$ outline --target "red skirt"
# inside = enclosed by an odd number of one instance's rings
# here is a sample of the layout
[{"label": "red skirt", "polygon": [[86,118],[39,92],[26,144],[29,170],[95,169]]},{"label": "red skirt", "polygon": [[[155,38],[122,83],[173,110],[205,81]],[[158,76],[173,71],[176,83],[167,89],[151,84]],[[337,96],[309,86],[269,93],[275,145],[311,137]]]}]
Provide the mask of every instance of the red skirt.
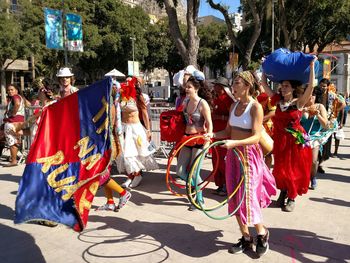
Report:
[{"label": "red skirt", "polygon": [[301,195],[307,193],[310,181],[310,177],[312,161],[312,151],[311,147],[299,144],[296,144],[296,139],[289,133],[283,130],[278,130],[278,132],[274,132],[274,146],[273,150],[274,158],[274,167],[273,172],[276,182],[277,188],[283,190],[287,190],[289,198],[294,199],[297,195]]}]

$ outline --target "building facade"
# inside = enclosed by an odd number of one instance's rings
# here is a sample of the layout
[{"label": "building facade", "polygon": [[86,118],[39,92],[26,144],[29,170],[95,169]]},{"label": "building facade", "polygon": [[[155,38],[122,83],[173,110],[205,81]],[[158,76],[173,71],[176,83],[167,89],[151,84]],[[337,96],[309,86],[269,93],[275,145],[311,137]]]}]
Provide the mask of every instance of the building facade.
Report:
[{"label": "building facade", "polygon": [[331,64],[331,75],[330,80],[337,88],[338,92],[344,95],[349,96],[350,92],[350,75],[349,77],[350,69],[350,41],[343,41],[339,43],[334,43],[326,47],[319,56],[321,58],[330,60]]}]

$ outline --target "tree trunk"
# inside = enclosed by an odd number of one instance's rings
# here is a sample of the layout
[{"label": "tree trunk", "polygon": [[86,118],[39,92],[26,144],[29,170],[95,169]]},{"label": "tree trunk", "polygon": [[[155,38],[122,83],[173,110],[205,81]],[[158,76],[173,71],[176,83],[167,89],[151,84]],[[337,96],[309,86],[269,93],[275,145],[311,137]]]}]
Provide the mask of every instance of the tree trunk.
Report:
[{"label": "tree trunk", "polygon": [[313,0],[304,0],[305,4],[303,11],[299,15],[299,17],[295,18],[295,21],[289,21],[290,26],[288,26],[287,17],[287,12],[285,6],[285,0],[279,0],[280,26],[283,33],[284,41],[284,47],[292,50],[296,50],[301,38],[304,34],[307,17],[310,12],[312,8]]},{"label": "tree trunk", "polygon": [[208,0],[209,5],[214,9],[218,10],[223,14],[228,30],[228,35],[232,43],[238,48],[240,52],[243,56],[242,61],[242,66],[245,71],[249,65],[251,61],[251,55],[257,40],[260,36],[262,24],[262,18],[265,13],[265,5],[262,6],[261,10],[257,9],[256,1],[250,0],[246,0],[252,13],[254,24],[254,29],[252,34],[248,42],[249,43],[244,43],[235,37],[233,27],[232,21],[228,14],[227,8],[219,4],[215,4],[212,0]]},{"label": "tree trunk", "polygon": [[173,77],[174,75],[168,68],[167,72],[168,70],[169,79],[169,83],[170,87],[171,87],[175,86],[173,84]]},{"label": "tree trunk", "polygon": [[187,21],[187,31],[188,35],[187,37],[188,47],[186,47],[183,37],[180,30],[179,23],[175,6],[173,0],[164,0],[165,9],[169,19],[169,27],[171,35],[175,42],[175,44],[183,60],[186,65],[193,65],[197,68],[197,61],[199,46],[199,38],[197,34],[197,25],[199,5],[199,0],[187,0],[187,13],[186,17]]},{"label": "tree trunk", "polygon": [[284,47],[289,49],[290,47],[290,40],[289,33],[287,25],[287,21],[285,9],[285,5],[284,0],[279,0],[279,5],[280,23],[280,28],[282,32],[283,36],[284,43],[283,44]]},{"label": "tree trunk", "polygon": [[2,67],[2,65],[0,69],[1,79],[0,81],[1,85],[1,105],[6,105],[6,84],[5,71],[1,69]]},{"label": "tree trunk", "polygon": [[197,1],[191,0],[187,0],[187,14],[186,16],[187,20],[187,24],[188,46],[188,64],[193,65],[197,68],[197,59],[199,47],[199,44],[200,40],[197,33],[198,12],[199,2]]}]

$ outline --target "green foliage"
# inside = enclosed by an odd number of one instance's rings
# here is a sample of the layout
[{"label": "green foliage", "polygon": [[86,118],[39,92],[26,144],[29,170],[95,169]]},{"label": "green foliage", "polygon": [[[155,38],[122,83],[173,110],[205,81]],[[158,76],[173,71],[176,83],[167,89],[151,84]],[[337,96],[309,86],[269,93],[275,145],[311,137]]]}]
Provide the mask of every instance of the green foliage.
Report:
[{"label": "green foliage", "polygon": [[[115,0],[85,0],[65,1],[63,7],[61,1],[53,0],[42,1],[38,0],[20,0],[21,12],[15,15],[0,12],[0,62],[3,63],[6,58],[24,58],[34,55],[36,63],[36,70],[38,74],[53,77],[58,68],[64,65],[64,51],[48,49],[45,46],[44,13],[42,8],[63,9],[66,13],[70,12],[81,15],[83,20],[83,36],[84,52],[68,52],[68,58],[69,66],[77,67],[86,73],[85,79],[90,82],[102,77],[107,72],[114,67],[127,74],[127,61],[132,59],[132,42],[130,37],[135,37],[135,60],[144,63],[144,57],[148,56],[147,42],[146,37],[149,25],[149,17],[140,7],[132,8]],[[2,0],[0,10],[6,10]]]},{"label": "green foliage", "polygon": [[227,38],[227,33],[226,24],[213,23],[206,26],[198,26],[198,34],[200,38],[200,45],[198,57],[198,63],[201,68],[205,65],[210,67],[212,71],[224,73],[226,63],[228,60],[228,55],[230,51],[230,44]]},{"label": "green foliage", "polygon": [[312,10],[311,10],[305,31],[301,40],[301,44],[305,45],[309,45],[311,51],[317,44],[318,48],[317,52],[321,52],[324,47],[334,41],[338,42],[345,39],[347,35],[350,31],[350,1],[338,0],[320,0],[315,3]]},{"label": "green foliage", "polygon": [[[8,12],[9,5],[7,5],[5,1],[1,1],[0,6],[0,54],[0,67],[2,67],[7,59],[13,60],[18,59],[26,59],[32,54],[38,52],[41,48],[39,42],[39,30],[36,23],[37,19],[36,14],[32,12],[27,12],[26,8],[31,3],[27,0],[17,1],[21,8],[15,13]],[[35,25],[29,27],[27,25]]]},{"label": "green foliage", "polygon": [[156,67],[160,68],[164,68],[170,72],[175,73],[185,66],[184,65],[181,58],[171,37],[168,26],[168,20],[160,20],[159,22],[149,27],[149,31],[147,33],[147,47],[149,52],[147,57],[145,57],[144,69],[151,70]]}]

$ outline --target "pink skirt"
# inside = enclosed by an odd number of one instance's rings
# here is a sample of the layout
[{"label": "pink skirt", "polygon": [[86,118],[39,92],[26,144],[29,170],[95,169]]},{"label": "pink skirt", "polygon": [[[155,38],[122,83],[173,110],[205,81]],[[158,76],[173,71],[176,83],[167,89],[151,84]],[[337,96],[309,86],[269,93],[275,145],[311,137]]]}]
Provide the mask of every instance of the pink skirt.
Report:
[{"label": "pink skirt", "polygon": [[[261,208],[267,207],[271,202],[271,196],[277,193],[275,180],[269,169],[264,162],[262,152],[259,145],[251,145],[249,146],[241,146],[236,148],[241,151],[243,155],[242,163],[243,167],[241,168],[240,162],[233,150],[228,150],[226,157],[226,184],[228,196],[235,190],[241,179],[241,175],[246,171],[246,177],[245,184],[246,192],[242,204],[235,214],[241,218],[243,224],[250,225],[254,225],[262,222],[262,217]],[[244,181],[243,183],[233,198],[231,198],[228,204],[228,208],[230,214],[236,209],[239,204],[244,192]]]}]

